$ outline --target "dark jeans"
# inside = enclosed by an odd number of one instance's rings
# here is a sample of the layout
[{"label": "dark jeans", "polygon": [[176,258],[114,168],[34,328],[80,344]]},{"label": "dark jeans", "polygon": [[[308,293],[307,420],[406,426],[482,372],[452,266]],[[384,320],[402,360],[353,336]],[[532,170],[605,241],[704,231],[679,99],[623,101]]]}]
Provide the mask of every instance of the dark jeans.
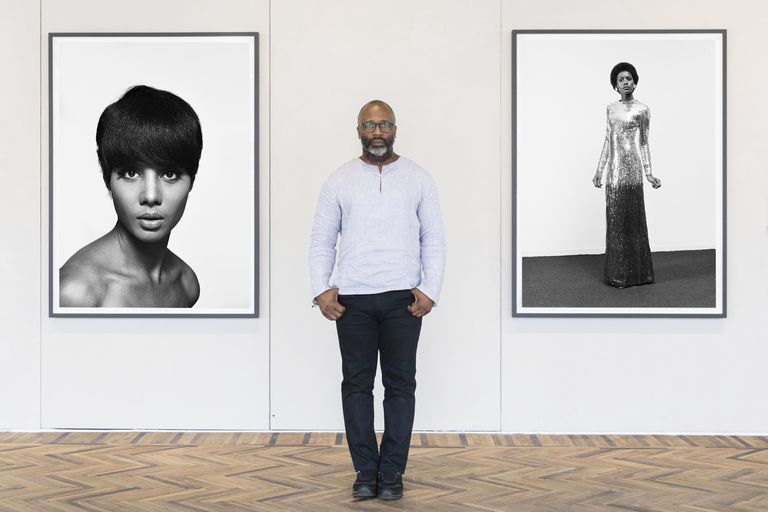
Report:
[{"label": "dark jeans", "polygon": [[[343,381],[341,387],[343,409],[347,439],[355,471],[405,472],[415,411],[416,365],[416,354],[422,319],[413,317],[406,308],[415,301],[410,289],[368,295],[339,295],[339,301],[347,310],[336,323],[342,360]],[[385,428],[379,453],[374,428],[373,388],[379,354],[385,391],[383,404]]]}]

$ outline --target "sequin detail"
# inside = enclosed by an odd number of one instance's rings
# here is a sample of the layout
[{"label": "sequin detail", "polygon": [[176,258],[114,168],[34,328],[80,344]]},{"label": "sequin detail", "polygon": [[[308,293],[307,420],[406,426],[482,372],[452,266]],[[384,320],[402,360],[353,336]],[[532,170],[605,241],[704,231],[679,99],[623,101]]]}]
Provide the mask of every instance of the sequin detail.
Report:
[{"label": "sequin detail", "polygon": [[635,100],[627,102],[616,102],[609,105],[607,111],[606,136],[597,171],[605,169],[606,225],[605,282],[620,288],[654,282],[654,275],[647,230],[643,190],[643,176],[651,173],[650,155],[648,143],[650,112],[647,106]]}]

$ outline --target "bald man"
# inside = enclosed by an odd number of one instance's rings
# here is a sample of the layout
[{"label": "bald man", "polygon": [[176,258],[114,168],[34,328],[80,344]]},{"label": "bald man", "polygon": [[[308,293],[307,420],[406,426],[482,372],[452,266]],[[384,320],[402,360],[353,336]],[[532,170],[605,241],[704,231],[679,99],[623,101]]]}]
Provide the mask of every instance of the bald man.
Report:
[{"label": "bald man", "polygon": [[[412,161],[395,153],[393,147],[397,131],[395,115],[391,107],[383,101],[375,100],[365,104],[358,114],[357,133],[362,145],[362,155],[345,163],[328,177],[320,192],[311,238],[310,265],[312,296],[324,316],[336,324],[342,361],[342,402],[348,446],[357,476],[353,486],[353,496],[359,498],[377,497],[388,500],[401,498],[403,493],[402,476],[405,471],[415,410],[416,352],[423,317],[429,313],[438,300],[442,284],[445,256],[444,234],[436,185],[429,173]],[[385,429],[379,448],[374,430],[373,386],[379,357],[385,391],[383,404]]]}]

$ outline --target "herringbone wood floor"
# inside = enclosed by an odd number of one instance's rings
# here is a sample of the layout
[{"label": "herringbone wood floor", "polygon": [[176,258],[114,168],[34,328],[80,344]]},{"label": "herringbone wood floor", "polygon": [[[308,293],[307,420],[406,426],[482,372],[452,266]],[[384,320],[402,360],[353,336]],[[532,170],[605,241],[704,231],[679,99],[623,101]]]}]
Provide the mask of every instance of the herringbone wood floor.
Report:
[{"label": "herringbone wood floor", "polygon": [[406,479],[406,495],[400,502],[356,501],[349,496],[353,473],[342,434],[329,433],[217,433],[58,432],[52,433],[0,433],[0,511],[53,511],[333,511],[342,510],[475,511],[536,511],[559,512],[584,511],[687,512],[768,511],[768,438],[739,436],[546,436],[485,434],[414,434]]}]

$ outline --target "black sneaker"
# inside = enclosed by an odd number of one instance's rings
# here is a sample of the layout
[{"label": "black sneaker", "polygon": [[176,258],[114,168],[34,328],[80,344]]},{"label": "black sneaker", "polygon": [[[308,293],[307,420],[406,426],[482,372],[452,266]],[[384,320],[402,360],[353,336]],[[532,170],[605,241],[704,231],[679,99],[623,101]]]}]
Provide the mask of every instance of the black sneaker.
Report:
[{"label": "black sneaker", "polygon": [[400,472],[392,473],[381,472],[383,473],[379,473],[378,482],[378,489],[377,494],[378,498],[385,500],[396,500],[402,498],[403,494],[403,489],[402,476]]},{"label": "black sneaker", "polygon": [[370,471],[358,471],[357,476],[352,488],[352,495],[356,498],[374,498],[377,494],[377,473],[374,469]]}]

